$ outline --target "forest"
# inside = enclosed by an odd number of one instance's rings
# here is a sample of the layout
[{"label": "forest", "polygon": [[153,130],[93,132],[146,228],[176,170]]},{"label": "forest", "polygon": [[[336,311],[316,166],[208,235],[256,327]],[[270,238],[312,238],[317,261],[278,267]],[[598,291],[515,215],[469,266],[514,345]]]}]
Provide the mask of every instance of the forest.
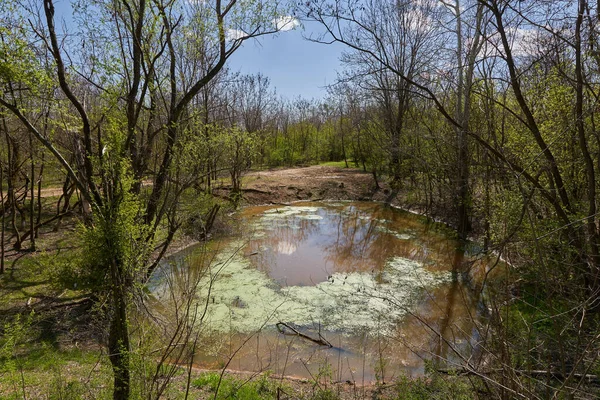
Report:
[{"label": "forest", "polygon": [[[2,0],[0,12],[0,399],[148,398],[323,399],[395,398],[400,399],[591,399],[600,397],[600,119],[600,3],[587,0],[314,0],[295,2],[258,0],[71,0],[67,24],[59,0]],[[248,205],[283,204],[277,195],[293,182],[269,190],[256,186],[280,171],[331,167],[330,181],[348,180],[337,184],[335,193],[312,190],[303,200],[376,200],[442,222],[465,261],[452,264],[452,279],[467,282],[464,290],[478,293],[467,353],[429,320],[421,321],[433,342],[445,343],[450,354],[425,357],[422,374],[395,373],[394,380],[383,379],[384,361],[375,367],[377,382],[360,388],[344,378],[337,383],[325,367],[305,382],[306,388],[278,373],[235,374],[227,362],[208,372],[195,367],[194,354],[211,343],[201,328],[214,297],[195,274],[184,274],[168,284],[173,311],[165,314],[155,303],[154,278],[178,251],[194,242],[210,260],[210,245],[241,223],[237,213]],[[229,67],[229,58],[247,43],[278,35],[302,23],[318,28],[304,33],[306,39],[322,46],[343,45],[342,68],[322,99],[280,96],[267,74],[240,74]],[[332,346],[319,332],[317,337],[288,324],[265,322],[262,328]],[[472,248],[480,259],[492,260],[484,278],[476,278]],[[360,195],[349,195],[354,176],[367,182]],[[234,307],[246,308],[238,296]]]}]

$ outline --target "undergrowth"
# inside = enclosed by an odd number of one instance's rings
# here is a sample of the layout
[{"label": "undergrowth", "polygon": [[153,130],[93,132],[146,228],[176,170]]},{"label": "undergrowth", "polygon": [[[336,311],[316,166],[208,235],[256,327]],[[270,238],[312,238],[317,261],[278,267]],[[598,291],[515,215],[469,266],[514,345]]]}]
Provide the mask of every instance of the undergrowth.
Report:
[{"label": "undergrowth", "polygon": [[263,375],[259,378],[255,380],[244,380],[237,378],[225,376],[221,377],[220,373],[206,373],[193,380],[193,385],[198,388],[202,388],[207,390],[212,393],[216,393],[216,399],[258,400],[263,399],[276,399],[278,394],[283,390],[267,377],[267,375]]}]

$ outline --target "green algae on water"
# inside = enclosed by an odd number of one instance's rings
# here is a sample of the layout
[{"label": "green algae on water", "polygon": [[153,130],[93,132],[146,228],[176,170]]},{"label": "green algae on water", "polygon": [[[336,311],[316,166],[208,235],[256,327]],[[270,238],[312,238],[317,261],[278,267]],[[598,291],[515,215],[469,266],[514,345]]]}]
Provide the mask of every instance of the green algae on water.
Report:
[{"label": "green algae on water", "polygon": [[[214,331],[247,333],[273,327],[279,321],[302,326],[320,325],[323,329],[350,334],[358,329],[375,328],[390,332],[401,318],[417,304],[424,291],[450,279],[450,273],[428,272],[422,264],[402,257],[394,257],[389,260],[382,272],[372,273],[357,272],[332,274],[327,281],[311,286],[298,286],[280,287],[263,272],[255,269],[239,251],[231,257],[237,243],[224,251],[217,261],[218,266],[212,274],[212,288],[207,280],[200,290],[200,299],[209,297],[207,315],[203,322],[207,328]],[[224,259],[230,260],[223,264]]]}]

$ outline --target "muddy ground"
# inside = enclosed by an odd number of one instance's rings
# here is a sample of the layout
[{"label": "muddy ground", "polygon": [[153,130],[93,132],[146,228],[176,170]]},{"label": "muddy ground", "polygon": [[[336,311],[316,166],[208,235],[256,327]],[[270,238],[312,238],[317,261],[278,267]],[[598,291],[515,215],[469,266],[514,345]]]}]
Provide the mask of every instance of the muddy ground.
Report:
[{"label": "muddy ground", "polygon": [[[357,169],[351,169],[323,166],[312,166],[298,168],[266,170],[248,173],[244,178],[242,191],[245,204],[252,205],[290,203],[296,201],[345,200],[372,200],[381,201],[390,200],[390,192],[386,185],[380,184],[381,188],[377,189],[372,175]],[[227,187],[216,191],[223,194],[227,191]]]}]

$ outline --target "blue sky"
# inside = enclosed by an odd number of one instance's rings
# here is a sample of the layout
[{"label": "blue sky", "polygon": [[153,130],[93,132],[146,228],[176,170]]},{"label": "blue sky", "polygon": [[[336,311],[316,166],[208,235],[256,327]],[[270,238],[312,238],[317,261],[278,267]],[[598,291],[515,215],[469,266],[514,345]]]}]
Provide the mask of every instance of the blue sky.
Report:
[{"label": "blue sky", "polygon": [[[276,88],[279,95],[292,99],[298,96],[308,99],[315,98],[323,98],[326,94],[325,85],[334,83],[336,76],[336,71],[341,69],[339,58],[343,50],[343,46],[337,43],[327,45],[315,43],[305,40],[301,27],[269,37],[264,37],[259,40],[251,40],[247,42],[231,57],[229,67],[234,71],[238,70],[246,74],[259,72],[270,78],[272,86]],[[309,36],[310,32],[319,28],[314,24],[305,24],[304,36]]]},{"label": "blue sky", "polygon": [[[239,71],[245,74],[252,74],[261,73],[270,79],[272,87],[276,89],[278,95],[291,100],[299,96],[308,99],[320,99],[325,97],[327,93],[325,86],[334,83],[337,75],[336,71],[342,69],[339,59],[344,48],[341,44],[336,43],[328,45],[311,42],[303,38],[319,31],[319,26],[314,23],[304,23],[304,27],[297,27],[292,30],[283,31],[276,34],[246,41],[243,45],[229,60],[228,67],[233,71]],[[57,19],[63,19],[68,27],[72,24],[70,0],[55,0]],[[63,23],[57,20],[58,27]]]}]

